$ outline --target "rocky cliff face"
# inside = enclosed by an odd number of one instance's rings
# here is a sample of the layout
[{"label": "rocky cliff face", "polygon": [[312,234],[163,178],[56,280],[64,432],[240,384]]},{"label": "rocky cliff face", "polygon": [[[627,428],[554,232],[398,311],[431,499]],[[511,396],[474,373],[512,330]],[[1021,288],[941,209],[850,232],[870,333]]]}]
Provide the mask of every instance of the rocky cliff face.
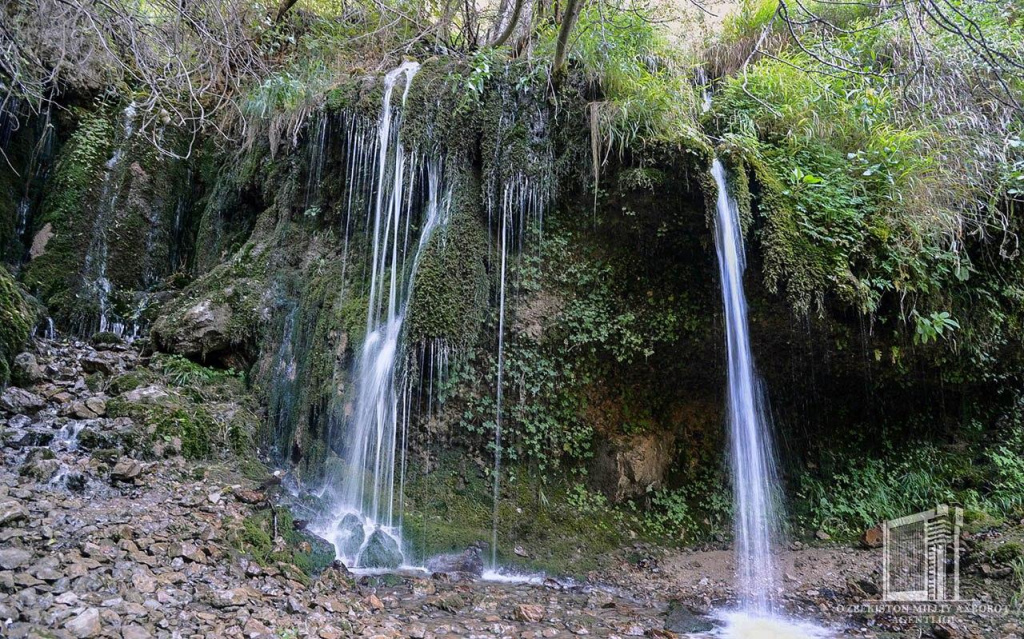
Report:
[{"label": "rocky cliff face", "polygon": [[[474,504],[490,498],[471,489],[491,471],[499,329],[503,329],[503,421],[511,504],[541,503],[547,481],[562,498],[578,486],[639,511],[663,507],[695,486],[713,487],[721,498],[724,362],[713,248],[707,217],[709,148],[653,146],[610,155],[593,183],[585,84],[567,86],[558,107],[509,76],[467,105],[458,65],[436,60],[425,64],[410,88],[401,134],[416,157],[444,161],[451,217],[421,252],[404,330],[400,370],[409,392],[408,481],[411,526],[427,526],[436,503],[427,487],[444,474],[452,477],[449,496]],[[295,142],[272,153],[265,143],[241,152],[205,148],[189,162],[170,160],[130,135],[131,117],[121,104],[76,111],[57,137],[46,190],[23,235],[33,238],[25,265],[10,251],[3,256],[61,329],[87,338],[99,330],[150,333],[152,348],[221,369],[245,372],[247,385],[267,412],[267,428],[250,430],[260,453],[313,485],[342,471],[345,433],[353,408],[353,368],[366,331],[372,232],[365,213],[373,198],[368,163],[381,107],[380,78],[341,81]],[[948,419],[967,390],[943,391],[937,362],[925,349],[896,366],[876,354],[894,343],[840,312],[797,319],[784,299],[761,284],[757,208],[746,212],[751,243],[748,281],[754,349],[769,391],[788,469],[800,470],[830,438],[877,424]],[[11,338],[0,347],[10,361],[33,324],[29,307],[14,300]],[[450,550],[487,536],[488,516],[453,532],[436,550]],[[706,518],[708,533],[721,527],[722,509]],[[749,196],[745,171],[737,165],[737,190]],[[514,212],[506,243],[501,232],[506,209]],[[425,199],[424,187],[415,186],[403,197]],[[416,238],[416,221],[402,232]]]}]

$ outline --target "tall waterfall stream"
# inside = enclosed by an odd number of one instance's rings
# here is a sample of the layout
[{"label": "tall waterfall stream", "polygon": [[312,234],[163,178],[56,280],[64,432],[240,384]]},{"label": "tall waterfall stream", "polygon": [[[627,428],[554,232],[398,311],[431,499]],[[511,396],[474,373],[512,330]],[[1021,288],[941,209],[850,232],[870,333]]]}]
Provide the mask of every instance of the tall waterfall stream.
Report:
[{"label": "tall waterfall stream", "polygon": [[728,190],[726,170],[719,160],[714,159],[711,171],[717,188],[715,239],[724,309],[728,367],[727,413],[734,501],[734,519],[738,590],[741,598],[740,610],[727,616],[723,636],[732,639],[754,639],[760,637],[778,639],[823,636],[814,628],[775,617],[779,611],[774,599],[776,568],[772,554],[773,540],[780,528],[780,493],[774,455],[770,416],[755,369],[750,344],[747,307],[743,285],[745,258],[739,206]]}]

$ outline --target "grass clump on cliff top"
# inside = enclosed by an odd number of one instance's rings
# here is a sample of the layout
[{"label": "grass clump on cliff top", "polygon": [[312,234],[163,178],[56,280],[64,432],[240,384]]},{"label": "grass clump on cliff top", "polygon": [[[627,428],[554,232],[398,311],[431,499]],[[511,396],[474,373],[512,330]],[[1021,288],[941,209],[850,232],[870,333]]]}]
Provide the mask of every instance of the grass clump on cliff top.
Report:
[{"label": "grass clump on cliff top", "polygon": [[[713,122],[724,140],[723,149],[744,160],[755,178],[766,284],[787,296],[798,312],[824,313],[825,307],[848,307],[896,326],[907,326],[906,333],[921,344],[935,337],[952,344],[974,304],[968,301],[967,281],[998,301],[1011,291],[988,280],[991,272],[1011,267],[1019,227],[1011,214],[1020,203],[1022,113],[1008,102],[1020,96],[1020,78],[976,71],[977,58],[963,41],[943,32],[927,37],[927,59],[923,62],[905,54],[915,48],[915,34],[898,18],[874,27],[875,16],[853,21],[845,31],[793,33],[776,52],[752,61],[734,76],[723,79],[713,109]],[[1014,28],[1013,19],[994,14],[990,7],[964,8],[984,27],[992,43],[1003,42]],[[750,28],[765,29],[764,20],[751,20]],[[1007,54],[1020,61],[1021,55],[1007,48]],[[931,331],[937,317],[943,330]],[[736,25],[727,35],[739,37]]]}]

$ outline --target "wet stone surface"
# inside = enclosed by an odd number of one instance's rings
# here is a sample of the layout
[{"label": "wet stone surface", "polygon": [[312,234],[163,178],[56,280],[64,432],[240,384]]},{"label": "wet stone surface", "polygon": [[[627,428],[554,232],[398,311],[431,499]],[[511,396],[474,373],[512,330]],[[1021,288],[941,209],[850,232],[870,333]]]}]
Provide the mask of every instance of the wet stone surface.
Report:
[{"label": "wet stone surface", "polygon": [[[353,576],[340,564],[310,578],[285,564],[261,565],[234,549],[230,537],[244,518],[266,505],[258,485],[224,466],[201,467],[169,452],[156,460],[132,451],[132,420],[105,416],[106,393],[90,390],[87,375],[115,375],[145,365],[130,348],[98,351],[84,344],[40,342],[35,353],[20,359],[30,371],[25,388],[6,388],[0,412],[3,464],[0,474],[0,626],[3,637],[333,637],[504,637],[643,636],[664,627],[658,607],[640,604],[590,586],[567,586],[550,579],[546,584],[505,584],[474,581],[468,574],[440,573],[435,576]],[[175,390],[155,385],[122,393],[132,402],[162,401]]]},{"label": "wet stone surface", "polygon": [[[641,544],[624,550],[583,581],[547,579],[533,583],[499,583],[476,579],[482,566],[477,548],[437,559],[434,574],[352,575],[339,563],[311,576],[288,564],[254,561],[233,544],[245,519],[268,508],[267,483],[244,478],[229,463],[199,464],[182,459],[179,444],[141,454],[133,443],[142,424],[104,414],[111,395],[86,379],[91,375],[117,376],[147,365],[137,352],[125,347],[97,351],[84,344],[39,342],[31,357],[19,357],[23,387],[4,389],[0,408],[0,637],[119,637],[125,639],[215,637],[378,637],[447,638],[672,637],[709,630],[708,612],[735,605],[730,550],[670,551]],[[877,597],[878,551],[801,547],[782,552],[777,560],[785,571],[779,601],[794,616],[829,623],[837,637],[1022,637],[1021,624],[1016,617],[965,620],[934,627],[843,612],[849,604]],[[173,401],[176,389],[151,383],[115,395],[122,400],[141,403]],[[280,537],[272,541],[276,550],[287,542]]]}]

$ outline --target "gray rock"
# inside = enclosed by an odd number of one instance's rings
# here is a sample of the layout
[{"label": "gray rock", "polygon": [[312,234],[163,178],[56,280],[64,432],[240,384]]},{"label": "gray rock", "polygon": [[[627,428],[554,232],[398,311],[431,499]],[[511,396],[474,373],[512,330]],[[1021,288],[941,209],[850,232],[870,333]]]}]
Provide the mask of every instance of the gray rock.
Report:
[{"label": "gray rock", "polygon": [[185,309],[159,318],[155,324],[151,333],[155,343],[159,349],[195,358],[205,358],[209,355],[231,350],[234,344],[231,326],[232,310],[227,304],[215,302],[209,299],[204,299]]},{"label": "gray rock", "polygon": [[95,373],[101,373],[107,375],[114,373],[117,369],[118,365],[118,358],[112,354],[103,352],[103,353],[98,352],[81,358],[79,362],[84,372],[88,374]]},{"label": "gray rock", "polygon": [[127,392],[121,395],[122,399],[130,403],[149,405],[167,405],[171,398],[170,394],[160,387],[155,385],[139,388]]},{"label": "gray rock", "polygon": [[65,629],[73,636],[79,638],[87,638],[97,636],[102,632],[102,627],[99,610],[95,608],[88,608],[73,618],[65,624]]},{"label": "gray rock", "polygon": [[671,601],[669,607],[664,628],[671,632],[684,635],[711,632],[715,626],[704,616],[697,613],[679,601]]},{"label": "gray rock", "polygon": [[152,633],[144,627],[140,625],[128,625],[122,628],[122,639],[151,639]]},{"label": "gray rock", "polygon": [[229,608],[238,607],[246,604],[249,600],[248,594],[240,587],[235,589],[228,589],[211,591],[207,599],[209,604],[216,608]]},{"label": "gray rock", "polygon": [[124,457],[119,460],[112,470],[110,476],[112,482],[133,482],[140,477],[143,471],[143,464],[139,461]]},{"label": "gray rock", "polygon": [[365,534],[361,518],[357,514],[349,513],[344,516],[337,526],[335,536],[335,544],[340,554],[346,557],[355,557],[365,540]]},{"label": "gray rock", "polygon": [[101,417],[106,414],[106,401],[99,397],[93,396],[85,400],[85,406],[96,415]]},{"label": "gray rock", "polygon": [[23,477],[30,477],[39,482],[48,482],[60,470],[60,461],[53,459],[39,459],[27,462],[19,468],[19,474]]},{"label": "gray rock", "polygon": [[0,397],[0,407],[11,413],[20,414],[33,414],[45,407],[45,401],[37,395],[16,387],[9,387]]},{"label": "gray rock", "polygon": [[378,529],[371,534],[358,558],[357,565],[364,568],[379,568],[394,569],[400,566],[403,560],[403,555],[395,539]]},{"label": "gray rock", "polygon": [[19,501],[12,499],[0,500],[0,526],[5,526],[16,521],[28,519],[29,512],[23,507]]},{"label": "gray rock", "polygon": [[84,420],[90,420],[99,417],[99,415],[90,409],[85,402],[78,401],[72,404],[68,412],[73,418]]},{"label": "gray rock", "polygon": [[483,570],[483,561],[479,547],[473,546],[462,553],[445,554],[430,559],[427,563],[427,568],[433,572],[454,573],[461,573],[477,577],[481,577]]},{"label": "gray rock", "polygon": [[32,552],[21,548],[2,548],[0,551],[0,568],[7,570],[13,570],[19,568],[32,560],[33,556]]},{"label": "gray rock", "polygon": [[155,592],[158,586],[157,582],[152,572],[147,568],[143,566],[137,566],[132,576],[132,583],[136,590],[144,594],[150,594]]},{"label": "gray rock", "polygon": [[23,433],[20,437],[14,436],[9,439],[5,442],[6,446],[12,448],[19,448],[49,446],[52,442],[54,438],[54,432],[51,430],[43,430],[33,429]]},{"label": "gray rock", "polygon": [[33,354],[28,352],[24,352],[19,354],[14,358],[12,370],[12,377],[15,382],[23,386],[27,386],[36,383],[44,377],[44,372]]}]

